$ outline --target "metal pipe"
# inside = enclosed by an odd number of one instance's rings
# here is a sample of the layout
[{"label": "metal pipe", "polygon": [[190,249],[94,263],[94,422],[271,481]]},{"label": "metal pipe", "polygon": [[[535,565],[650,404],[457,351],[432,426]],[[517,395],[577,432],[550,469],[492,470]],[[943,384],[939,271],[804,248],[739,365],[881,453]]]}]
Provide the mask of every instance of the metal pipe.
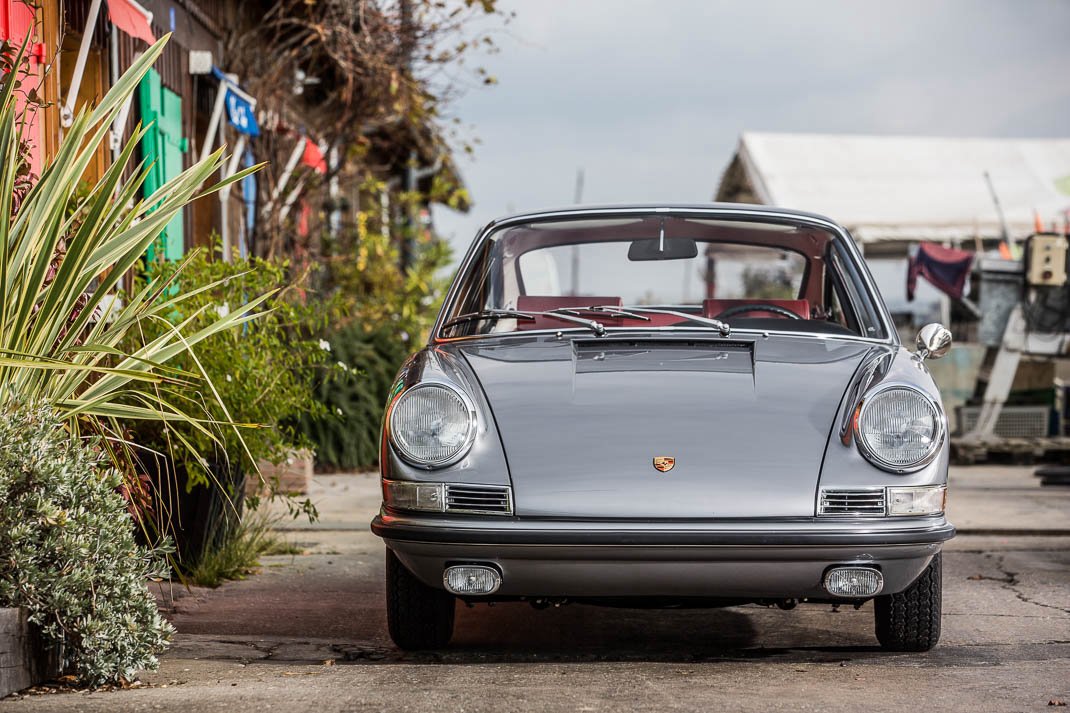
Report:
[{"label": "metal pipe", "polygon": [[340,184],[338,176],[338,171],[340,164],[340,158],[337,146],[332,146],[328,154],[328,163],[331,174],[329,181],[329,194],[331,201],[331,209],[329,217],[329,230],[331,235],[335,237],[339,234],[341,228],[342,218],[341,211],[339,207],[340,188]]},{"label": "metal pipe", "polygon": [[989,172],[985,170],[984,177],[988,187],[1000,221],[1002,235],[1002,239],[1009,245],[1011,244],[1010,236],[1005,216]]},{"label": "metal pipe", "polygon": [[[121,151],[121,144],[126,114],[125,110],[129,107],[125,103],[123,108],[114,120],[110,134],[110,145],[113,162],[117,160]],[[117,27],[113,24],[110,31],[109,53],[110,65],[109,79],[112,86],[117,83],[119,75],[118,32]]]},{"label": "metal pipe", "polygon": [[[219,190],[221,225],[222,253],[223,262],[231,262],[233,252],[229,219],[229,209],[232,184],[228,184]],[[246,134],[241,133],[228,162],[222,168],[222,179],[228,178],[236,173],[238,164],[245,149],[247,138]],[[223,142],[223,127],[220,127],[220,141]]]},{"label": "metal pipe", "polygon": [[293,172],[303,152],[306,136],[298,136],[298,140],[273,190],[270,198],[263,208],[262,212],[265,217],[269,216]]}]

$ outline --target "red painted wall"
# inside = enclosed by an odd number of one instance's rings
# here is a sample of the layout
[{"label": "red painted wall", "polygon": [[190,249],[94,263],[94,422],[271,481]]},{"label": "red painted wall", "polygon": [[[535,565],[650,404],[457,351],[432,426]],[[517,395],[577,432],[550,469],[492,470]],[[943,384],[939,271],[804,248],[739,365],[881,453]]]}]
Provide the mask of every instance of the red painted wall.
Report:
[{"label": "red painted wall", "polygon": [[35,9],[21,0],[0,0],[0,40],[7,40],[21,47],[27,36],[32,36],[27,50],[29,57],[29,71],[20,89],[21,96],[19,100],[19,120],[24,122],[24,136],[31,145],[31,167],[35,175],[39,175],[42,167],[43,147],[39,116],[40,110],[35,108],[32,112],[25,112],[25,93],[40,86],[42,76],[41,61],[44,55],[44,46],[34,42],[32,35],[35,27]]}]

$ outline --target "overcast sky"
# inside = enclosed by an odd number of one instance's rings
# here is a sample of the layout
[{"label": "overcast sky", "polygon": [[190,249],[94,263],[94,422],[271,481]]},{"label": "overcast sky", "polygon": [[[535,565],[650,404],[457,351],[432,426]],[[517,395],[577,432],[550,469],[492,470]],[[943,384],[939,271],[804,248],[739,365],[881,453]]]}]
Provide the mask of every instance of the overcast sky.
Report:
[{"label": "overcast sky", "polygon": [[743,131],[818,132],[1017,137],[1070,136],[1070,0],[842,1],[807,0],[719,2],[707,0],[498,0],[517,17],[498,39],[501,51],[483,62],[500,83],[494,87],[469,90],[451,109],[482,142],[473,159],[457,159],[475,205],[467,216],[436,208],[437,229],[462,253],[479,227],[491,219],[510,212],[571,204],[577,168],[585,171],[584,203],[646,201],[709,201]]}]

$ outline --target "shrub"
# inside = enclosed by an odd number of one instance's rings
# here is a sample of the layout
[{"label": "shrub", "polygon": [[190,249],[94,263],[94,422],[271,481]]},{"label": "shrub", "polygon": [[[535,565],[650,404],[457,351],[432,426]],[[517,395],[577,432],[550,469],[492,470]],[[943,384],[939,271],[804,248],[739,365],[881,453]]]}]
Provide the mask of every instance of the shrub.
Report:
[{"label": "shrub", "polygon": [[276,521],[259,512],[246,514],[221,542],[219,546],[208,549],[187,572],[188,579],[202,586],[217,587],[227,580],[239,580],[256,571],[261,556],[273,554],[288,554],[301,552],[283,541],[273,526]]},{"label": "shrub", "polygon": [[146,584],[150,577],[165,577],[167,569],[158,553],[137,545],[125,501],[117,492],[121,476],[100,457],[99,450],[72,438],[49,406],[21,407],[10,403],[0,411],[0,606],[27,607],[31,618],[53,642],[61,642],[73,673],[84,683],[94,685],[131,678],[140,669],[156,669],[157,654],[166,646],[174,630],[161,617]]},{"label": "shrub", "polygon": [[[156,387],[162,402],[180,404],[202,422],[139,422],[129,429],[127,441],[138,444],[139,458],[155,488],[150,530],[172,534],[176,547],[173,564],[190,582],[215,586],[229,572],[240,572],[243,566],[219,565],[233,553],[244,548],[240,541],[245,479],[259,477],[256,463],[262,459],[278,463],[311,442],[295,424],[302,418],[314,421],[324,409],[312,393],[320,370],[326,369],[330,355],[319,337],[326,324],[325,306],[301,288],[306,281],[291,275],[289,264],[283,260],[241,259],[225,262],[202,250],[188,255],[181,265],[160,260],[151,267],[152,279],[170,280],[177,276],[175,291],[186,298],[162,319],[142,326],[134,341],[153,342],[180,324],[193,331],[231,310],[238,310],[255,295],[266,295],[265,312],[255,321],[213,334],[199,343],[196,351],[174,356],[168,366],[201,379],[173,380]],[[315,515],[312,503],[285,499],[292,514]]]},{"label": "shrub", "polygon": [[311,446],[304,432],[294,425],[300,417],[314,418],[324,411],[313,392],[319,370],[325,369],[330,355],[319,339],[327,321],[324,305],[302,293],[302,279],[291,277],[289,264],[283,260],[239,259],[227,263],[201,250],[187,257],[182,266],[162,261],[152,266],[153,279],[169,280],[177,274],[176,288],[186,299],[166,314],[166,319],[143,325],[134,340],[150,342],[170,332],[179,323],[194,332],[230,311],[244,309],[243,305],[257,295],[270,295],[262,305],[266,312],[255,321],[217,332],[202,340],[195,351],[174,356],[168,366],[205,378],[160,384],[157,391],[164,402],[181,404],[205,421],[223,425],[213,432],[194,423],[143,422],[135,427],[136,442],[165,454],[176,440],[193,447],[173,450],[193,485],[208,485],[213,481],[212,468],[221,464],[249,473],[255,472],[255,462],[262,458],[279,464],[293,449]]},{"label": "shrub", "polygon": [[[374,466],[378,461],[378,441],[383,411],[400,364],[421,343],[435,315],[447,282],[441,272],[450,260],[449,245],[429,231],[422,231],[413,237],[408,268],[400,269],[397,243],[374,226],[383,227],[382,216],[363,210],[358,216],[356,227],[335,239],[325,239],[325,258],[317,276],[322,292],[332,296],[337,313],[324,337],[332,348],[333,356],[344,368],[322,374],[317,394],[327,413],[321,420],[302,420],[302,427],[315,444],[318,466],[350,470]],[[367,187],[373,193],[382,187],[370,182]]]},{"label": "shrub", "polygon": [[407,355],[410,347],[396,332],[385,325],[367,325],[362,322],[352,322],[328,335],[334,356],[343,364],[351,365],[348,369],[332,373],[320,381],[316,396],[328,413],[324,418],[306,420],[304,428],[316,446],[316,458],[319,465],[336,469],[351,470],[369,467],[377,463],[379,452],[379,433],[383,411],[399,366]]},{"label": "shrub", "polygon": [[[136,166],[135,151],[148,129],[139,125],[100,179],[86,186],[81,177],[140,81],[160,55],[167,40],[161,39],[140,56],[94,107],[80,109],[53,157],[32,187],[27,177],[26,147],[17,129],[22,119],[15,92],[22,55],[0,62],[0,269],[4,283],[0,309],[0,401],[45,402],[67,417],[70,429],[109,435],[104,443],[117,466],[130,465],[119,435],[130,421],[171,421],[197,428],[196,404],[161,400],[157,385],[198,378],[195,374],[174,375],[167,362],[188,353],[207,337],[255,318],[257,299],[240,302],[225,317],[211,311],[195,328],[186,323],[150,341],[137,340],[139,329],[181,309],[188,312],[187,293],[177,294],[167,282],[157,278],[123,302],[115,299],[120,279],[137,266],[167,223],[193,200],[240,179],[249,172],[244,170],[201,192],[202,183],[218,171],[224,160],[220,149],[139,200],[148,172]],[[8,43],[0,43],[0,55],[10,54]],[[204,388],[205,398],[214,399],[214,390]]]}]

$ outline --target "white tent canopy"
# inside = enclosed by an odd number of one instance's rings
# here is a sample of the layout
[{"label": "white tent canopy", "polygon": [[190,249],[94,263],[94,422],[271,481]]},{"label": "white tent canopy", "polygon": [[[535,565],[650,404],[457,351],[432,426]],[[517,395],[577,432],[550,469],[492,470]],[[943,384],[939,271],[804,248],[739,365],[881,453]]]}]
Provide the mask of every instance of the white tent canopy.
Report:
[{"label": "white tent canopy", "polygon": [[856,239],[864,243],[930,240],[953,241],[1000,237],[999,218],[983,174],[989,173],[1007,219],[1012,238],[1021,238],[1034,232],[1034,209],[1048,226],[1057,219],[1061,227],[1064,214],[1070,207],[1070,139],[996,139],[761,133],[743,133],[737,154],[722,178],[716,199],[732,201],[742,200],[807,210],[827,215],[849,228]]}]

